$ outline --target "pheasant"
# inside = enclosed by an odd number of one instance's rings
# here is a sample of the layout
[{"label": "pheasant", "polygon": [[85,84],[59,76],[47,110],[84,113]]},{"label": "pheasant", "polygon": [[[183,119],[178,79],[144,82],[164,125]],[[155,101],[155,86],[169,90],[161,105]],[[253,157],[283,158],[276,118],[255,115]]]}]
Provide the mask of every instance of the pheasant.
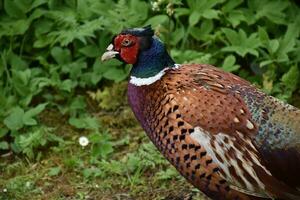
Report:
[{"label": "pheasant", "polygon": [[132,64],[128,86],[128,97],[129,103],[136,117],[151,140],[170,163],[192,184],[212,199],[218,200],[227,199],[243,200],[258,199],[277,199],[300,200],[300,110],[273,97],[266,95],[248,82],[237,76],[207,64],[176,64],[150,26],[140,28],[126,29],[114,37],[106,52],[102,56],[102,61],[116,58],[128,64]]}]

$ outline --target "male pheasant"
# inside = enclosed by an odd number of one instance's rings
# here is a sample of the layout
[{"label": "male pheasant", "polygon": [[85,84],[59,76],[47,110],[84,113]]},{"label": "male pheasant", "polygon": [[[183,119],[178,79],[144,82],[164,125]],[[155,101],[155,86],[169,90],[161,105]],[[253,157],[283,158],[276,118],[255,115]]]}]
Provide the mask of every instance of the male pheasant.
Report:
[{"label": "male pheasant", "polygon": [[232,74],[210,65],[204,64],[176,64],[168,54],[162,42],[155,36],[151,26],[141,28],[128,29],[115,36],[102,57],[103,62],[114,57],[126,63],[133,65],[128,86],[128,97],[130,105],[136,117],[151,140],[161,152],[189,182],[213,199],[219,200],[226,199],[246,200],[253,199],[277,199],[300,200],[300,110],[263,93],[248,82]]}]

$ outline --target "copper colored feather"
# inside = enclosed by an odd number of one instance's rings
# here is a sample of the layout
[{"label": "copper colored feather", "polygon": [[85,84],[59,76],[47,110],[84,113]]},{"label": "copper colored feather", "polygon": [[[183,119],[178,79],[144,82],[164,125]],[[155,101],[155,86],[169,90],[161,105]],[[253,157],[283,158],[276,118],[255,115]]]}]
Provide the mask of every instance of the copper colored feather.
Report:
[{"label": "copper colored feather", "polygon": [[[299,176],[299,166],[294,166],[295,170],[285,177],[280,177],[284,174],[273,173],[272,164],[277,164],[276,157],[270,148],[266,154],[270,154],[270,159],[262,157],[265,152],[263,144],[265,140],[273,140],[273,135],[264,132],[265,138],[259,136],[260,121],[267,117],[276,121],[277,113],[273,113],[276,108],[287,115],[292,112],[293,121],[286,120],[280,125],[285,126],[289,123],[294,127],[293,137],[296,141],[291,146],[291,151],[299,152],[299,137],[300,130],[298,122],[300,122],[300,112],[294,108],[280,103],[269,103],[270,98],[257,90],[247,82],[234,75],[227,73],[208,65],[192,65],[183,65],[178,69],[170,69],[162,79],[151,85],[139,87],[129,84],[128,89],[133,96],[129,95],[129,100],[133,109],[140,121],[145,121],[143,126],[150,138],[168,160],[176,167],[178,171],[194,185],[214,199],[253,199],[254,197],[267,198],[300,199],[299,191],[295,188],[299,186],[299,181],[291,185],[283,180]],[[260,103],[256,110],[248,108],[252,103]],[[287,137],[290,133],[281,131],[279,137]],[[252,118],[252,112],[257,112],[261,119]],[[299,153],[296,158],[290,164],[299,164]],[[244,97],[244,95],[251,95],[252,101]],[[276,155],[276,145],[273,151]],[[272,156],[276,158],[272,162]],[[288,163],[284,167],[289,168]],[[265,113],[266,108],[269,112]]]},{"label": "copper colored feather", "polygon": [[103,60],[117,56],[121,61],[131,60],[135,58],[128,87],[128,97],[132,110],[149,137],[159,150],[189,182],[213,199],[217,200],[230,199],[242,200],[259,199],[275,199],[300,200],[300,110],[263,93],[246,81],[236,76],[209,65],[197,64],[188,64],[176,65],[167,53],[162,43],[154,36],[149,27],[127,30],[115,37],[114,42],[103,56]]}]

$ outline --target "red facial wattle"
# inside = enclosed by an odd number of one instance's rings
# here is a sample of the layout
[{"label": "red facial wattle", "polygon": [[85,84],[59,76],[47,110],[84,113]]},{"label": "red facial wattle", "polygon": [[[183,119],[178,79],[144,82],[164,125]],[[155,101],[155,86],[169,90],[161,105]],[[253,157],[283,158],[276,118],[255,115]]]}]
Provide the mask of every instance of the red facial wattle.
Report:
[{"label": "red facial wattle", "polygon": [[[120,57],[127,63],[129,64],[133,64],[136,63],[138,55],[139,47],[138,39],[136,36],[128,35],[118,35],[114,40],[114,49],[119,52]],[[131,45],[127,46],[122,45],[122,42],[125,40],[129,40],[131,43]]]}]

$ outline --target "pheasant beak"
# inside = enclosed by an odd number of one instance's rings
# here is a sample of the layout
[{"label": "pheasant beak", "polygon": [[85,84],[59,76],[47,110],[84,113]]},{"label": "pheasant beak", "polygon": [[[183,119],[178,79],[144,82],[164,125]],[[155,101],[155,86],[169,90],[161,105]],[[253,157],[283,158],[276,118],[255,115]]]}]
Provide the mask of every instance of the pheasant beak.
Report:
[{"label": "pheasant beak", "polygon": [[102,55],[101,60],[102,61],[104,61],[109,60],[115,57],[115,55],[119,54],[119,53],[118,51],[114,51],[113,48],[114,48],[113,44],[110,44],[107,48],[106,50],[108,50]]}]

